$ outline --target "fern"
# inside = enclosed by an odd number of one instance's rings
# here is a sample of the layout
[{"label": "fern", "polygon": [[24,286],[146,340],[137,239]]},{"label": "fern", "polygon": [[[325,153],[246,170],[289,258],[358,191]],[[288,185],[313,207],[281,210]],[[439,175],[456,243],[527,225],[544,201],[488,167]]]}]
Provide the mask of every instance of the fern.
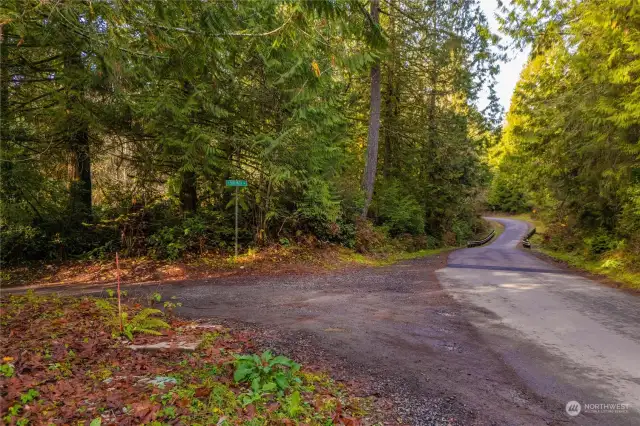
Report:
[{"label": "fern", "polygon": [[[119,336],[123,335],[133,341],[134,334],[138,333],[156,335],[162,335],[158,330],[170,328],[169,324],[157,316],[162,316],[163,312],[157,309],[151,308],[146,308],[142,310],[130,319],[127,312],[122,313],[122,321],[119,320],[116,307],[109,301],[104,299],[96,299],[95,303],[101,312],[107,316],[107,323],[113,329],[112,336]],[[120,328],[122,323],[122,331]]]},{"label": "fern", "polygon": [[109,301],[105,299],[95,299],[95,302],[94,300],[96,306],[101,312],[105,314],[114,315],[117,310],[115,306]]},{"label": "fern", "polygon": [[158,330],[163,329],[170,328],[170,325],[163,320],[157,317],[156,315],[163,315],[161,310],[150,308],[145,308],[128,321],[127,313],[123,313],[123,333],[129,340],[133,340],[133,336],[135,333],[139,333],[155,335],[162,335]]}]

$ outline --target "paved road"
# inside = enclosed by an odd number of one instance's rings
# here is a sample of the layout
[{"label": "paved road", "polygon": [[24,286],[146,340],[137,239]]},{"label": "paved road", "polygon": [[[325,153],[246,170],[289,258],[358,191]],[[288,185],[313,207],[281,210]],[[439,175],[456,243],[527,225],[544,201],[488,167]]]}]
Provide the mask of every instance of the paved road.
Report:
[{"label": "paved road", "polygon": [[[308,363],[321,358],[337,360],[338,370],[345,369],[345,379],[364,378],[381,386],[374,394],[392,399],[398,408],[397,414],[414,424],[503,425],[532,425],[565,424],[610,425],[640,424],[638,411],[624,414],[581,414],[573,419],[564,412],[566,402],[573,399],[583,403],[630,403],[635,411],[640,407],[640,298],[565,272],[516,247],[527,226],[524,222],[498,218],[506,227],[505,232],[489,246],[460,250],[447,255],[418,259],[380,268],[365,268],[312,275],[244,276],[129,286],[130,294],[159,291],[165,298],[174,295],[184,304],[179,314],[194,318],[238,321],[265,330],[268,345]],[[96,286],[73,287],[41,289],[77,293],[95,293]]]},{"label": "paved road", "polygon": [[[264,344],[303,362],[330,366],[337,377],[358,383],[357,389],[365,395],[373,395],[393,402],[396,411],[390,416],[417,425],[538,425],[557,424],[568,420],[559,404],[552,404],[530,391],[526,385],[483,340],[467,319],[469,309],[455,301],[440,285],[435,272],[447,265],[447,253],[441,255],[412,260],[385,267],[341,270],[321,274],[242,276],[127,286],[130,296],[158,291],[166,298],[176,296],[183,305],[178,311],[182,316],[227,322],[256,329]],[[102,291],[100,286],[43,288],[36,291],[57,291],[69,294],[89,294]]]},{"label": "paved road", "polygon": [[447,267],[438,271],[438,277],[445,288],[464,305],[477,308],[469,311],[468,316],[484,338],[536,393],[555,400],[561,405],[574,399],[582,404],[625,403],[632,405],[627,414],[582,413],[574,419],[578,424],[640,424],[640,298],[569,273],[537,258],[516,246],[527,230],[526,222],[500,218],[492,218],[505,226],[505,232],[489,246],[459,250],[450,255]]}]

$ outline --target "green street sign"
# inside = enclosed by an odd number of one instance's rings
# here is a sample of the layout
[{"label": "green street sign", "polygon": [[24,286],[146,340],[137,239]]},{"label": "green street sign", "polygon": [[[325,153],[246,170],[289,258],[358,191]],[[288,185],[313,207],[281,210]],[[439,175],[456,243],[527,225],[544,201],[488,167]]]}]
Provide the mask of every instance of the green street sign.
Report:
[{"label": "green street sign", "polygon": [[231,180],[226,180],[225,182],[227,187],[235,187],[235,259],[238,255],[238,187],[247,187],[247,180],[242,180],[235,179]]}]

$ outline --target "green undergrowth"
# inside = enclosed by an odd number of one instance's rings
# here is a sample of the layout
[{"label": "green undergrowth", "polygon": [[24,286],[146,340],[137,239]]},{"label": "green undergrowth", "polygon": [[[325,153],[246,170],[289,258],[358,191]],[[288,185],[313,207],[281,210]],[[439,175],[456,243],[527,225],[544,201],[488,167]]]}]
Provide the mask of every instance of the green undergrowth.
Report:
[{"label": "green undergrowth", "polygon": [[535,248],[542,253],[553,258],[561,261],[573,267],[598,275],[602,275],[620,283],[625,287],[633,289],[640,290],[640,273],[630,271],[624,267],[624,257],[622,253],[618,252],[613,252],[593,260],[591,260],[578,253],[569,253],[542,248]]},{"label": "green undergrowth", "polygon": [[494,237],[488,242],[484,245],[487,245],[494,241],[501,235],[504,230],[504,226],[500,223],[496,221],[487,220],[483,220],[483,224],[482,228],[477,231],[470,240],[477,241],[485,239],[492,230],[495,232]]},{"label": "green undergrowth", "polygon": [[[372,403],[370,399],[353,397],[345,386],[334,381],[325,373],[303,366],[284,356],[256,350],[251,332],[238,332],[220,326],[202,327],[176,317],[165,307],[160,311],[161,297],[154,296],[148,300],[127,300],[123,307],[126,314],[124,327],[133,324],[127,332],[120,332],[115,300],[105,299],[28,295],[1,297],[0,376],[0,423],[10,425],[64,424],[97,426],[102,424],[189,425],[318,425],[341,424],[358,425]],[[195,352],[186,352],[171,348],[161,351],[132,351],[129,338],[137,345],[164,342],[200,342]]]},{"label": "green undergrowth", "polygon": [[522,213],[522,214],[513,215],[509,215],[508,218],[513,219],[525,221],[529,223],[535,227],[538,234],[543,234],[548,230],[545,224],[540,218],[532,216],[531,214]]},{"label": "green undergrowth", "polygon": [[441,247],[443,248],[426,249],[410,252],[404,251],[373,254],[363,254],[351,251],[342,253],[341,259],[345,262],[368,266],[387,266],[402,261],[415,259],[423,257],[437,255],[455,249],[455,247]]},{"label": "green undergrowth", "polygon": [[495,233],[494,237],[492,241],[496,240],[504,231],[505,228],[504,225],[499,222],[495,221],[489,221],[492,229],[493,229]]}]

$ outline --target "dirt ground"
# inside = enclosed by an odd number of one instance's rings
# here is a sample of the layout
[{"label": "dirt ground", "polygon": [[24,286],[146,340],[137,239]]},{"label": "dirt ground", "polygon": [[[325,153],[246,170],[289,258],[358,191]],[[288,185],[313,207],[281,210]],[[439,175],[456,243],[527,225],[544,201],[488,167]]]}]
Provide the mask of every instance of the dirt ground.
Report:
[{"label": "dirt ground", "polygon": [[526,425],[566,423],[568,419],[559,407],[532,394],[521,381],[485,343],[468,321],[463,307],[442,290],[434,271],[446,265],[446,254],[381,267],[336,271],[323,274],[229,277],[127,287],[132,295],[160,292],[165,299],[174,296],[184,304],[178,311],[179,315],[194,318],[210,318],[259,331],[261,344],[301,361],[327,365],[343,380],[361,384],[362,393],[388,399],[398,421],[414,424],[448,424],[479,425],[502,424]]}]

